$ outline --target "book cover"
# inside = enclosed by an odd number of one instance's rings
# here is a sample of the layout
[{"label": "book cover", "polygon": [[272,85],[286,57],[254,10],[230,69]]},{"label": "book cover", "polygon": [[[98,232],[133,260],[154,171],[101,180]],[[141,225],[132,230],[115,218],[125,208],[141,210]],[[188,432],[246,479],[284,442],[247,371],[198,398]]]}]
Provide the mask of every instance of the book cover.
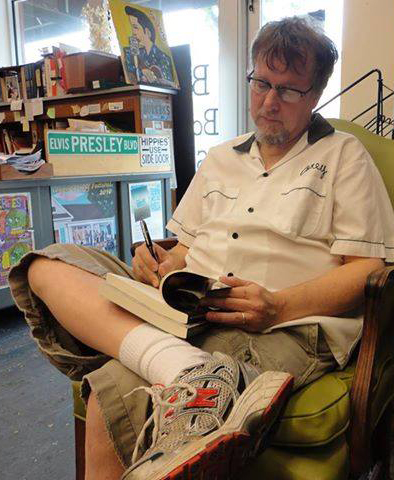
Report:
[{"label": "book cover", "polygon": [[14,72],[9,71],[4,78],[5,82],[6,94],[7,95],[6,100],[8,102],[21,99],[20,85],[19,84],[18,74],[16,71]]},{"label": "book cover", "polygon": [[161,11],[132,4],[126,0],[109,0],[109,5],[119,44],[126,81],[132,84],[146,84],[179,89],[179,82],[171,52],[167,42]]}]

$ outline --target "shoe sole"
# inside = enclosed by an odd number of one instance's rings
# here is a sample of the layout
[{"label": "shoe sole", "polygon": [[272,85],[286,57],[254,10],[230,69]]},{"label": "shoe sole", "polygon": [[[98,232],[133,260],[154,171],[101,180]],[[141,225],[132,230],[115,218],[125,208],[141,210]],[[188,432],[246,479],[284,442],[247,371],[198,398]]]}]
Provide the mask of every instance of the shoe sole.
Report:
[{"label": "shoe sole", "polygon": [[[202,438],[186,447],[178,457],[161,466],[161,471],[146,476],[146,480],[227,480],[234,478],[234,474],[245,465],[248,459],[257,456],[263,449],[265,439],[271,427],[282,410],[287,400],[293,384],[293,377],[287,374],[275,372],[264,372],[251,383],[240,396],[228,418],[221,428]],[[262,391],[265,395],[262,400]]]}]

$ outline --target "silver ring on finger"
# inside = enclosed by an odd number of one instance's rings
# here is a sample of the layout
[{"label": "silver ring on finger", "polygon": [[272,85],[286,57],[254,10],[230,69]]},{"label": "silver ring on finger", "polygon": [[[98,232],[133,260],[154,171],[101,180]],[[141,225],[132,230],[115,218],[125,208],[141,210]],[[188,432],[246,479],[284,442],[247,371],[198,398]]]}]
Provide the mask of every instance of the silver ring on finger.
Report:
[{"label": "silver ring on finger", "polygon": [[245,314],[244,312],[240,312],[242,316],[242,325],[246,325],[246,321]]}]

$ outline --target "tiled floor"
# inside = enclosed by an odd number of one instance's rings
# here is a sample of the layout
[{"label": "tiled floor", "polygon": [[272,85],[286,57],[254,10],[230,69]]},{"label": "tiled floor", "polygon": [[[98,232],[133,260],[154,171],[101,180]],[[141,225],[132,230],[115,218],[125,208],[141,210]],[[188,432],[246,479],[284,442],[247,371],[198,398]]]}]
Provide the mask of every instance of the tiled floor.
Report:
[{"label": "tiled floor", "polygon": [[38,351],[20,314],[14,309],[0,310],[0,480],[75,480],[74,459],[74,440],[71,391],[68,379],[57,371]]}]

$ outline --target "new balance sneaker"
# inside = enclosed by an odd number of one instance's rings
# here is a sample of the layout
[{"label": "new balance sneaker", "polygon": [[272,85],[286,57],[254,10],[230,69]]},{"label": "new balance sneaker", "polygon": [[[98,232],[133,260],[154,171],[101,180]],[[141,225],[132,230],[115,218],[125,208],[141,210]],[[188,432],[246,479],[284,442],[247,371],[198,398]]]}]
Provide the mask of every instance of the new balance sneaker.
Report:
[{"label": "new balance sneaker", "polygon": [[[139,387],[152,395],[153,413],[146,423],[138,439],[133,456],[133,464],[124,474],[121,480],[184,480],[188,479],[211,480],[230,479],[245,464],[248,458],[257,455],[263,448],[265,435],[281,410],[292,388],[292,376],[282,372],[268,372],[260,373],[251,365],[235,361],[229,356],[216,352],[211,361],[181,372],[170,387],[156,385],[151,388]],[[146,429],[154,422],[151,445],[137,462],[139,446],[143,443]]]}]

